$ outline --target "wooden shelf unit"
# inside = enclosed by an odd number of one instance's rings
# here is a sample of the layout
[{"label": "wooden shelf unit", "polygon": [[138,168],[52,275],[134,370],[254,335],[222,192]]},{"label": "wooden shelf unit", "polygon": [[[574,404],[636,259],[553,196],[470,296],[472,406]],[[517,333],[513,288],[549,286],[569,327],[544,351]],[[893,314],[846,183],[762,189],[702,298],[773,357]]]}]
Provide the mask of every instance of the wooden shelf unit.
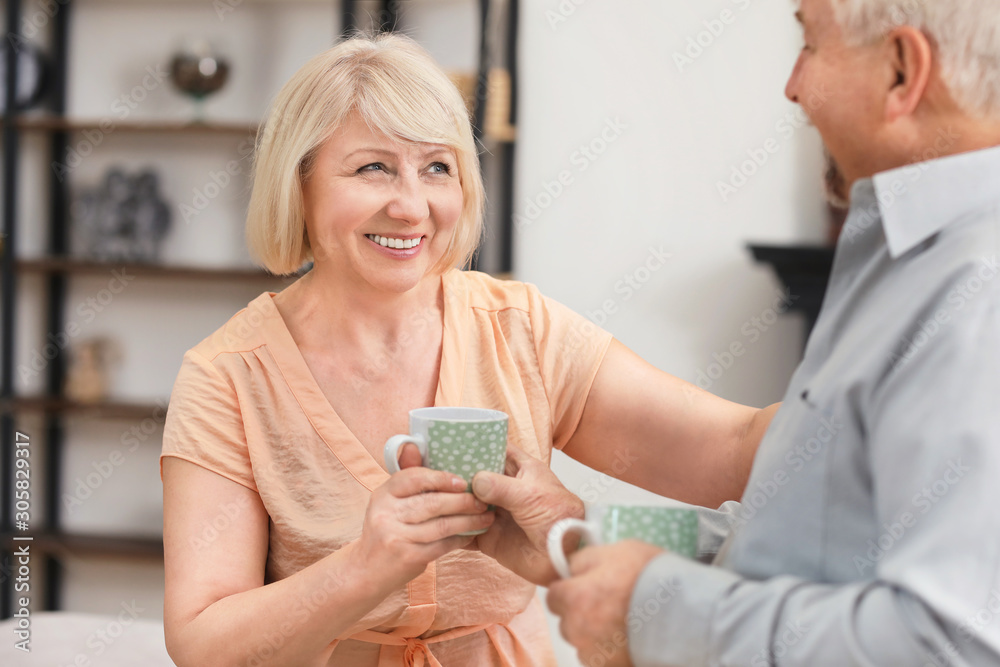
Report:
[{"label": "wooden shelf unit", "polygon": [[66,274],[84,274],[101,275],[117,270],[138,276],[187,280],[210,281],[238,281],[251,280],[275,282],[290,280],[288,277],[275,276],[259,269],[249,268],[224,268],[162,265],[135,263],[113,263],[80,259],[51,257],[45,258],[18,260],[15,264],[17,271],[24,273]]},{"label": "wooden shelf unit", "polygon": [[71,415],[110,420],[128,420],[148,418],[163,410],[163,404],[108,401],[89,403],[75,402],[59,396],[21,396],[0,400],[0,410],[8,410],[20,412],[49,413]]},{"label": "wooden shelf unit", "polygon": [[74,132],[95,130],[107,132],[163,134],[199,134],[256,135],[259,125],[251,123],[223,122],[202,123],[186,122],[168,120],[126,121],[73,119],[44,115],[17,115],[13,124],[20,130],[46,132]]},{"label": "wooden shelf unit", "polygon": [[0,546],[4,549],[14,549],[19,545],[30,544],[33,554],[43,553],[52,556],[101,557],[105,556],[131,558],[154,559],[163,559],[163,542],[161,537],[141,537],[118,535],[83,534],[52,531],[31,533],[31,541],[13,539],[24,535],[6,532],[0,535]]}]

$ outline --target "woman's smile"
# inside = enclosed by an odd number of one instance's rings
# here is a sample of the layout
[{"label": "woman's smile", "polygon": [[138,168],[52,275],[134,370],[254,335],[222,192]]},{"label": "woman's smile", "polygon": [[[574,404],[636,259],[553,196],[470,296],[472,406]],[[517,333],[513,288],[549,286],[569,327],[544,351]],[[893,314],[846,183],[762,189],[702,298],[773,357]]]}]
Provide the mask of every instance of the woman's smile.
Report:
[{"label": "woman's smile", "polygon": [[423,245],[424,235],[408,235],[382,236],[375,234],[365,234],[365,237],[374,245],[376,250],[387,256],[398,259],[406,259],[414,257],[421,252]]}]

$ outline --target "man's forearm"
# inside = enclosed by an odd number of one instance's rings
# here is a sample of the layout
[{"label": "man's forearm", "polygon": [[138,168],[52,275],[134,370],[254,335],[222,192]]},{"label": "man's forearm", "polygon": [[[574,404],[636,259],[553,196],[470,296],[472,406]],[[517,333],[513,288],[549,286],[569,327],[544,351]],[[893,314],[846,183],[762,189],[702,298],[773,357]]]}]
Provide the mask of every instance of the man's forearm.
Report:
[{"label": "man's forearm", "polygon": [[820,584],[785,575],[761,581],[742,578],[736,573],[688,561],[670,553],[651,561],[640,577],[631,597],[628,631],[631,657],[636,667],[692,667],[711,664],[736,664],[760,667],[776,664],[809,667],[858,667],[936,664],[935,657],[946,656],[946,663],[958,665],[998,665],[1000,658],[975,636],[964,636],[941,622],[939,614],[908,592],[883,581],[857,582],[842,585]]}]

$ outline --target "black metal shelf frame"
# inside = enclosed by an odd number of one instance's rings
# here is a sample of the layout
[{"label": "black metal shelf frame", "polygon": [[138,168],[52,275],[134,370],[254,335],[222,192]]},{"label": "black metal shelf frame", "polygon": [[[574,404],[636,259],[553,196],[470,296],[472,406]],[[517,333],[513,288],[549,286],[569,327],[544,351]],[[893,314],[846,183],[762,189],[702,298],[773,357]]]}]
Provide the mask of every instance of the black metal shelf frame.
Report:
[{"label": "black metal shelf frame", "polygon": [[[14,330],[17,293],[15,258],[17,243],[17,175],[19,163],[19,130],[16,126],[17,111],[13,103],[17,68],[9,66],[4,124],[3,189],[4,193],[3,216],[4,243],[0,274],[0,322],[3,338],[0,356],[0,399],[6,401],[13,398]],[[48,108],[53,117],[64,117],[66,109],[66,78],[71,0],[52,5],[50,21],[52,35],[48,87]],[[60,504],[58,500],[63,444],[62,422],[57,414],[45,413],[43,431],[49,464],[45,467],[42,485],[46,507],[44,523],[48,528],[60,525]],[[47,251],[51,257],[65,257],[69,245],[68,219],[69,203],[69,186],[53,169],[49,175],[49,210]],[[5,478],[1,528],[6,532],[13,530],[13,474],[15,423],[13,411],[5,410],[0,420]],[[53,273],[46,280],[46,331],[60,332],[64,324],[63,305],[66,293],[67,276]],[[42,604],[45,609],[57,609],[62,572],[59,562],[40,553],[32,557],[33,572],[44,571],[45,586]],[[6,18],[7,64],[15,62],[22,9],[20,0],[8,0]],[[60,393],[65,374],[64,350],[58,349],[46,368],[46,389],[51,395]],[[63,129],[50,132],[49,156],[51,165],[64,163],[69,147],[69,133]],[[12,578],[4,575],[0,591],[0,616],[7,617],[12,611]],[[4,572],[10,572],[12,553],[6,549],[3,554]],[[31,481],[33,495],[38,490],[37,477]],[[32,451],[32,458],[38,460],[38,454]]]},{"label": "black metal shelf frame", "polygon": [[[19,149],[19,135],[13,123],[16,111],[9,102],[4,110],[3,143],[3,251],[0,257],[0,399],[13,397],[14,313],[16,290],[13,251],[17,242],[16,227],[17,158]],[[11,412],[5,410],[0,416],[0,445],[2,464],[0,469],[4,482],[0,498],[0,532],[9,533],[13,531],[14,493],[13,484],[6,483],[13,479],[14,461],[14,420]],[[4,544],[0,557],[0,619],[12,616],[13,576],[13,551]],[[5,23],[8,34],[20,24],[21,12],[20,1],[9,0],[6,4]],[[18,67],[7,67],[5,99],[9,101],[16,99]],[[6,64],[14,63],[17,53],[15,40],[7,39],[4,54]]]}]

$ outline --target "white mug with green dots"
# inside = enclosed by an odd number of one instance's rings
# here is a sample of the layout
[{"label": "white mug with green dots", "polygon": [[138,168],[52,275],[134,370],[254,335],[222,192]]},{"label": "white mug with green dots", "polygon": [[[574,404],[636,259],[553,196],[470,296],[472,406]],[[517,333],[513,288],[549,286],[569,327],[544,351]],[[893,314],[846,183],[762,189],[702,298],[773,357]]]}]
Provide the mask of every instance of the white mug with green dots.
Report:
[{"label": "white mug with green dots", "polygon": [[697,556],[699,522],[696,510],[687,508],[615,504],[604,505],[591,505],[586,508],[586,521],[571,518],[561,520],[554,524],[548,533],[547,544],[550,558],[557,573],[564,578],[570,578],[569,566],[563,547],[563,538],[568,533],[580,533],[588,545],[612,544],[627,539],[635,539],[660,547],[689,558]]},{"label": "white mug with green dots", "polygon": [[[459,475],[471,485],[471,480],[477,472],[485,470],[503,474],[506,460],[508,415],[502,411],[465,407],[428,407],[409,411],[410,434],[394,435],[387,440],[384,449],[385,464],[390,473],[399,472],[399,448],[408,443],[413,443],[419,449],[424,467]],[[484,533],[487,529],[460,534],[473,535]]]}]

